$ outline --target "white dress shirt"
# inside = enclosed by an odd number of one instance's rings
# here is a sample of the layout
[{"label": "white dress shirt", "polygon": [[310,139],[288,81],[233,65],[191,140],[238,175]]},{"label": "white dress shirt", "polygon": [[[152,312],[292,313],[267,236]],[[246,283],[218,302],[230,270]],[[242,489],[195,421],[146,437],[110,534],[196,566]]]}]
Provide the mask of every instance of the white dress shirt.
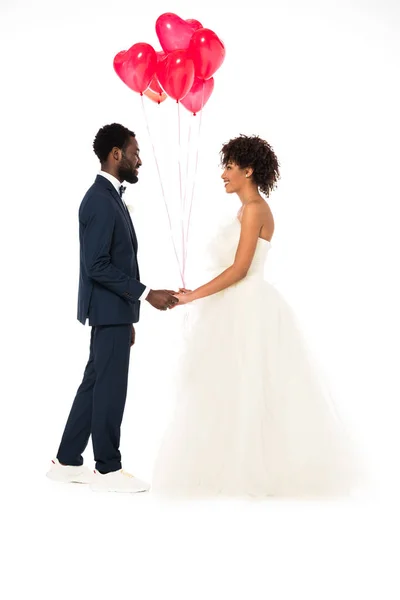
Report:
[{"label": "white dress shirt", "polygon": [[[115,188],[118,194],[120,196],[120,192],[121,182],[116,178],[112,175],[106,172],[102,171],[100,171],[100,175],[104,177],[109,181],[110,181]],[[139,298],[139,300],[143,300],[147,298],[148,295],[151,290],[151,288],[146,286],[146,287],[143,293]],[[127,211],[128,211],[128,209],[123,199],[121,198],[122,201]]]}]

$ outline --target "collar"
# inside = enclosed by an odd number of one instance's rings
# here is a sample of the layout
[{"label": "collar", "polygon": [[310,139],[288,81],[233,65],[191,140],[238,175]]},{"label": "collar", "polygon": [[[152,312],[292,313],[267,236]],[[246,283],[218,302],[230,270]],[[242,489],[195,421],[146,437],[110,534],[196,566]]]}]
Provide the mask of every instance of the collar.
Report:
[{"label": "collar", "polygon": [[99,175],[100,175],[107,179],[114,186],[119,196],[120,194],[120,189],[121,185],[122,185],[120,181],[112,175],[106,172],[100,170]]}]

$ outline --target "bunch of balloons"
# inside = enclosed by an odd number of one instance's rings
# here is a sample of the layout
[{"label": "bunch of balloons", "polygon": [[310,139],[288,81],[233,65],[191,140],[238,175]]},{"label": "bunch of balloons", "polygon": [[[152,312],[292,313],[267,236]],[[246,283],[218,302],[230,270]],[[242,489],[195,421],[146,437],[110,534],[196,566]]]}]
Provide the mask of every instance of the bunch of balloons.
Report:
[{"label": "bunch of balloons", "polygon": [[200,111],[209,99],[214,89],[214,75],[225,59],[225,46],[213,31],[203,27],[201,23],[194,19],[183,20],[174,13],[164,13],[158,17],[155,28],[162,50],[157,52],[149,43],[136,43],[128,50],[119,52],[114,59],[114,68],[117,74],[128,87],[141,95],[145,95],[157,103],[163,102],[168,96],[180,103],[188,110],[194,114]]}]

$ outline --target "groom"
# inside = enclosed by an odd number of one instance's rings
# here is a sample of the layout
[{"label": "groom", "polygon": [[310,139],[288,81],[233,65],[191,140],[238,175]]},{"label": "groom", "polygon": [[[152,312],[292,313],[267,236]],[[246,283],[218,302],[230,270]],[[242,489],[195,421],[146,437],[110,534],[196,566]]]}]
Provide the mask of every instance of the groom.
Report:
[{"label": "groom", "polygon": [[[137,183],[139,169],[142,164],[135,134],[121,125],[115,123],[99,129],[92,146],[101,164],[101,170],[94,183],[83,198],[79,211],[80,267],[78,305],[78,320],[84,325],[87,317],[92,328],[89,359],[67,421],[58,452],[47,475],[51,479],[64,482],[90,483],[94,491],[140,492],[149,490],[149,485],[121,469],[120,430],[126,398],[130,349],[135,341],[134,323],[139,322],[140,300],[147,300],[155,309],[166,310],[179,302],[169,290],[151,290],[141,283],[137,258],[138,244],[134,228],[123,198],[124,188],[122,182]],[[96,466],[94,473],[84,466],[82,455],[91,434]]]}]

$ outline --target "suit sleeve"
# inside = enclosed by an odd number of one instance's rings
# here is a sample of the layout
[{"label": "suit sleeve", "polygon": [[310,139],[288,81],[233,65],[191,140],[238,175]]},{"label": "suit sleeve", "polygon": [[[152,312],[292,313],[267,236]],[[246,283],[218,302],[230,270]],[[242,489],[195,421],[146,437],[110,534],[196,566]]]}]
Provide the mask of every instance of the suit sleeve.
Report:
[{"label": "suit sleeve", "polygon": [[110,250],[115,221],[115,214],[108,199],[102,196],[96,196],[95,206],[86,207],[84,223],[85,227],[83,237],[83,252],[85,267],[88,275],[99,284],[128,301],[133,303],[138,300],[145,290],[146,286],[114,266],[111,261]]}]

